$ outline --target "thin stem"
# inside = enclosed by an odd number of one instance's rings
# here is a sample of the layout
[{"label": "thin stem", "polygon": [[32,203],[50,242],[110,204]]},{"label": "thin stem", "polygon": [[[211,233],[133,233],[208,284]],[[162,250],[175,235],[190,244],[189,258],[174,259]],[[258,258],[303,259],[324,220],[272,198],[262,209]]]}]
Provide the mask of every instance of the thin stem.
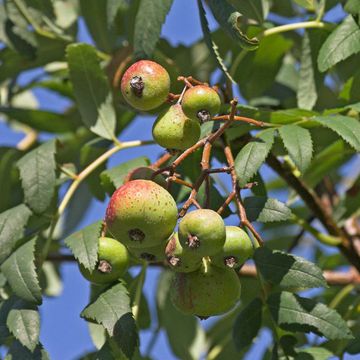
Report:
[{"label": "thin stem", "polygon": [[18,150],[25,151],[29,149],[37,140],[38,136],[38,134],[35,130],[29,129],[30,130],[26,131],[25,137],[20,141],[19,142],[16,147],[17,147]]},{"label": "thin stem", "polygon": [[332,300],[329,305],[329,307],[333,309],[337,308],[340,303],[353,291],[355,287],[354,284],[349,284],[341,289]]},{"label": "thin stem", "polygon": [[144,284],[146,276],[146,272],[148,263],[145,260],[142,265],[142,268],[139,277],[136,289],[135,296],[132,308],[133,318],[134,316],[135,321],[137,321],[139,313],[141,299],[142,291]]},{"label": "thin stem", "polygon": [[264,30],[262,34],[263,37],[269,36],[275,34],[294,30],[308,28],[324,28],[328,25],[323,22],[319,21],[308,21],[304,22],[301,22],[283,25]]},{"label": "thin stem", "polygon": [[150,357],[152,350],[154,346],[155,345],[159,335],[161,328],[159,324],[153,332],[146,349],[145,352],[145,357]]}]

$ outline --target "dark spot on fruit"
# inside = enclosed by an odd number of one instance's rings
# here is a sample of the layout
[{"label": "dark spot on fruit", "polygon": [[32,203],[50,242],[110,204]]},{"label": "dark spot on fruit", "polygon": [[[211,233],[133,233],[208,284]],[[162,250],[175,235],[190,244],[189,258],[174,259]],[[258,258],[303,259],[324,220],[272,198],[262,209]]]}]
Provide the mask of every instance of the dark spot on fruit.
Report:
[{"label": "dark spot on fruit", "polygon": [[142,77],[138,76],[134,76],[130,81],[130,86],[135,96],[140,97],[142,97],[143,90],[145,85],[142,79]]},{"label": "dark spot on fruit", "polygon": [[173,266],[176,267],[181,265],[181,261],[178,257],[174,256],[169,256],[167,259],[168,263]]},{"label": "dark spot on fruit", "polygon": [[234,268],[238,263],[237,259],[233,256],[229,256],[224,258],[224,263],[227,267]]},{"label": "dark spot on fruit", "polygon": [[211,116],[209,112],[206,110],[199,110],[197,114],[197,117],[200,121],[200,123],[203,123],[211,120]]},{"label": "dark spot on fruit", "polygon": [[142,242],[144,240],[145,236],[144,232],[139,229],[135,228],[137,229],[132,229],[128,231],[129,236],[132,241]]},{"label": "dark spot on fruit", "polygon": [[110,263],[105,260],[100,260],[97,267],[98,271],[105,274],[110,273],[111,273],[112,269],[112,267]]},{"label": "dark spot on fruit", "polygon": [[187,239],[186,244],[189,248],[194,249],[198,248],[200,246],[200,242],[199,238],[195,235],[189,234]]}]

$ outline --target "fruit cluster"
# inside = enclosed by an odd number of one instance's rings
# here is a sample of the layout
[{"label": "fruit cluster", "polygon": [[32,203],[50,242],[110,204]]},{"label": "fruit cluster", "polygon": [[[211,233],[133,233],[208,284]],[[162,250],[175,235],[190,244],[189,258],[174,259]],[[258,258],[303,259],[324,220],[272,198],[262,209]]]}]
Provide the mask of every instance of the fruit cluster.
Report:
[{"label": "fruit cluster", "polygon": [[[91,272],[81,267],[81,271],[86,278],[95,283],[104,283],[111,282],[122,276],[132,262],[138,263],[142,261],[164,263],[174,272],[172,295],[173,304],[184,313],[196,315],[203,318],[224,313],[231,309],[240,297],[240,284],[236,271],[253,253],[253,245],[247,233],[239,227],[226,226],[221,216],[214,210],[201,208],[188,212],[180,220],[176,231],[179,216],[176,203],[169,191],[164,177],[148,167],[140,167],[130,172],[125,179],[125,183],[114,192],[107,207],[104,224],[106,232],[111,237],[101,237],[99,241],[98,262],[97,267]],[[197,143],[200,137],[200,123],[209,120],[219,112],[221,102],[219,96],[215,90],[206,85],[186,86],[176,103],[160,114],[153,125],[153,137],[158,144],[170,150],[185,150]],[[163,67],[151,61],[139,61],[131,66],[122,77],[121,90],[126,101],[135,108],[141,110],[150,110],[159,106],[167,100],[170,88],[169,75]]]}]

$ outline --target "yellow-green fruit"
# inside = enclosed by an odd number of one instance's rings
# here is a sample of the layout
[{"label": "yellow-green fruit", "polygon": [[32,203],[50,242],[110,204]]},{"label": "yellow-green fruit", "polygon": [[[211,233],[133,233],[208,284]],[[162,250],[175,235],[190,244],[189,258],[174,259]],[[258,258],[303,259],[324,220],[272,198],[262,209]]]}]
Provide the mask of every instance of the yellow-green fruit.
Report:
[{"label": "yellow-green fruit", "polygon": [[90,271],[82,265],[79,266],[82,275],[88,280],[96,284],[110,283],[120,278],[126,271],[129,266],[130,257],[126,247],[118,241],[114,239],[106,237],[99,237],[98,256],[98,261],[93,271]]},{"label": "yellow-green fruit", "polygon": [[129,247],[128,250],[131,255],[138,261],[156,262],[160,262],[165,260],[166,256],[165,255],[165,249],[167,245],[167,241],[164,241],[158,245],[151,247],[145,247],[137,248]]},{"label": "yellow-green fruit", "polygon": [[220,252],[225,242],[226,237],[225,226],[224,222],[220,215],[210,209],[199,209],[194,211],[193,211],[186,214],[179,224],[179,239],[181,246],[192,251],[200,257],[215,255],[216,253]]},{"label": "yellow-green fruit", "polygon": [[166,259],[168,264],[171,269],[177,272],[190,272],[198,270],[201,266],[202,262],[202,258],[190,250],[182,247],[179,241],[177,232],[172,237],[167,244],[165,251],[166,255]]},{"label": "yellow-green fruit", "polygon": [[128,68],[124,74],[121,81],[121,91],[127,103],[128,103],[135,109],[146,111],[156,108],[166,101],[170,88],[170,78],[168,72],[160,65],[152,61],[146,60],[142,60],[135,63]]},{"label": "yellow-green fruit", "polygon": [[232,309],[239,299],[241,288],[239,278],[233,270],[229,269],[224,269],[208,264],[197,271],[189,273],[176,273],[172,282],[171,299],[175,307],[185,314],[197,315],[202,318],[222,314]]},{"label": "yellow-green fruit", "polygon": [[151,180],[155,182],[159,185],[165,188],[167,187],[167,183],[164,176],[160,174],[156,175],[153,179],[152,176],[155,172],[155,170],[150,167],[142,166],[144,167],[139,167],[134,169],[130,172],[129,172],[124,181],[125,183],[132,180],[137,180],[142,179],[147,180]]},{"label": "yellow-green fruit", "polygon": [[219,112],[221,104],[221,100],[218,94],[215,90],[210,87],[203,85],[197,85],[187,90],[184,95],[182,102],[182,108],[185,114],[192,119],[202,122],[208,121]]},{"label": "yellow-green fruit", "polygon": [[212,264],[221,267],[237,268],[241,266],[248,258],[252,257],[254,250],[251,240],[247,233],[242,229],[238,227],[234,226],[226,226],[226,240],[224,245],[221,251],[217,254],[211,257],[210,257]]},{"label": "yellow-green fruit", "polygon": [[146,248],[158,245],[170,237],[177,223],[177,209],[175,201],[169,192],[159,185],[152,181],[148,180],[133,180],[128,182],[116,190],[111,198],[106,211],[105,221],[109,232],[113,237],[129,247],[138,248]]},{"label": "yellow-green fruit", "polygon": [[168,149],[180,150],[184,150],[192,146],[199,140],[201,131],[199,122],[189,118],[184,114],[180,104],[175,104],[160,114],[153,125],[152,132],[154,140],[161,146]]}]

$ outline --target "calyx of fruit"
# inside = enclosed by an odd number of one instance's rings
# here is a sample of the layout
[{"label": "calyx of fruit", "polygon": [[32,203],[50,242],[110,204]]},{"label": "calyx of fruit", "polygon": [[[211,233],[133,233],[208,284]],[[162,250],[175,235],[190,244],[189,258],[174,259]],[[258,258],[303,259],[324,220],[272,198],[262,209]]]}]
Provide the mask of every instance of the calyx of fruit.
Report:
[{"label": "calyx of fruit", "polygon": [[203,85],[198,85],[190,88],[186,91],[182,100],[182,108],[185,114],[192,119],[200,121],[202,123],[208,121],[215,115],[219,112],[221,104],[220,98],[218,94],[215,90],[210,87]]},{"label": "calyx of fruit", "polygon": [[179,241],[177,232],[171,238],[167,244],[165,251],[167,263],[171,269],[177,272],[190,272],[198,270],[201,266],[202,262],[202,258],[192,251],[182,247]]},{"label": "calyx of fruit", "polygon": [[201,131],[199,122],[191,119],[185,115],[180,104],[176,104],[171,106],[159,115],[154,124],[152,130],[154,140],[162,147],[173,150],[184,150],[192,146],[199,140]]},{"label": "calyx of fruit", "polygon": [[138,248],[146,248],[158,245],[170,237],[173,231],[177,221],[177,209],[175,201],[169,192],[159,185],[152,181],[148,180],[133,180],[128,182],[116,190],[111,198],[106,211],[105,221],[108,231],[113,237],[129,247]]},{"label": "calyx of fruit", "polygon": [[234,226],[226,226],[226,240],[224,245],[221,251],[215,255],[211,256],[211,262],[215,265],[221,267],[237,268],[241,266],[245,261],[253,255],[254,249],[250,238],[246,232],[242,229],[238,227]]},{"label": "calyx of fruit", "polygon": [[185,314],[197,315],[201,318],[222,314],[230,310],[234,307],[240,296],[241,285],[238,277],[234,271],[230,269],[223,269],[212,265],[204,260],[204,265],[198,271],[187,273],[176,273],[174,276],[171,289],[171,299],[175,307]]},{"label": "calyx of fruit", "polygon": [[98,254],[98,261],[93,271],[90,271],[82,265],[79,266],[82,274],[87,280],[97,284],[110,283],[120,278],[126,271],[129,266],[129,261],[130,259],[129,254],[125,246],[116,240],[108,237],[99,237]]},{"label": "calyx of fruit", "polygon": [[179,224],[179,239],[181,246],[195,252],[201,257],[214,255],[222,250],[226,238],[225,225],[221,216],[211,209],[200,209],[193,211],[186,214]]},{"label": "calyx of fruit", "polygon": [[125,72],[121,81],[121,91],[127,103],[136,109],[146,111],[153,109],[161,105],[167,98],[170,88],[170,78],[168,73],[165,68],[155,62],[147,60],[141,60],[130,66]]}]

